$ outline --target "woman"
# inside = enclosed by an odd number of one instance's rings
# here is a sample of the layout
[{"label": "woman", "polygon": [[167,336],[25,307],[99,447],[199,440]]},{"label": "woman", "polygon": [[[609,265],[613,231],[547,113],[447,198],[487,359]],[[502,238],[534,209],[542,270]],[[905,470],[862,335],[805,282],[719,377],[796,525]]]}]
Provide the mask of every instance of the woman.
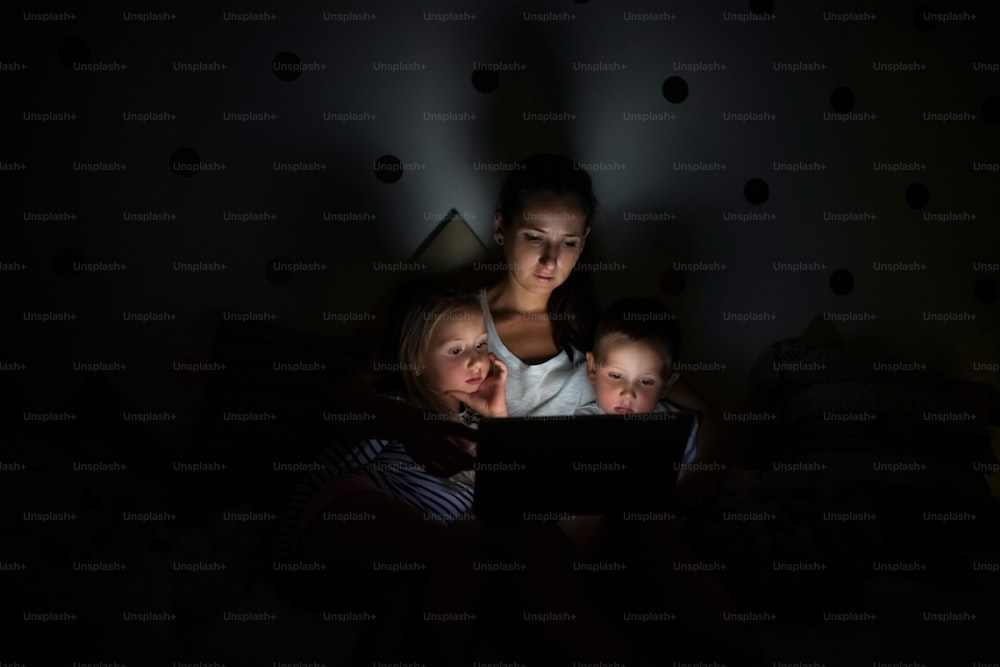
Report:
[{"label": "woman", "polygon": [[537,155],[525,161],[524,169],[513,171],[504,183],[494,221],[494,239],[503,251],[505,269],[500,280],[481,294],[489,333],[489,349],[508,366],[508,411],[511,416],[568,415],[594,397],[583,366],[584,353],[591,344],[596,310],[587,274],[575,268],[586,245],[596,207],[589,174],[574,168],[568,157]]},{"label": "woman", "polygon": [[[507,410],[510,416],[568,415],[595,398],[586,376],[585,351],[591,344],[596,308],[586,272],[575,269],[586,245],[597,206],[589,176],[566,157],[540,154],[527,159],[505,179],[494,221],[494,238],[502,251],[504,262],[499,280],[479,293],[487,325],[489,350],[507,366]],[[372,562],[417,562],[434,564],[429,608],[443,610],[467,604],[484,582],[468,564],[476,559],[495,560],[500,553],[535,564],[510,579],[522,593],[521,604],[574,610],[576,623],[548,623],[544,629],[554,644],[585,659],[623,660],[633,656],[629,642],[579,587],[567,566],[575,553],[555,524],[508,526],[500,533],[473,523],[452,528],[442,527],[348,474],[330,482],[311,507],[312,519],[307,521],[297,545],[298,558],[335,561],[340,569],[371,570]],[[356,436],[401,440],[411,457],[442,478],[473,467],[475,431],[452,421],[427,421],[422,411],[380,395],[372,365],[342,384],[336,398],[342,409],[376,415],[376,419],[354,425]],[[671,396],[680,406],[701,412],[705,407],[694,392],[679,382]],[[326,516],[367,517],[365,521],[330,521],[320,518],[320,507]],[[474,394],[462,397],[473,410],[485,411]],[[368,452],[387,440],[368,440]],[[439,640],[447,643],[455,638],[442,635]],[[460,656],[466,647],[455,647]]]}]

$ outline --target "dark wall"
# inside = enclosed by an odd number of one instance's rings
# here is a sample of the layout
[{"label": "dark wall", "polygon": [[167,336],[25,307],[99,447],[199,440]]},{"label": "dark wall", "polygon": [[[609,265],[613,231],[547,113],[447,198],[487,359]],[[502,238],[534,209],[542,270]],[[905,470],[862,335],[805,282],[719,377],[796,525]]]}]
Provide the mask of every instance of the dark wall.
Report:
[{"label": "dark wall", "polygon": [[[396,278],[378,264],[404,261],[451,208],[456,208],[489,245],[491,213],[504,164],[538,150],[567,151],[592,171],[602,209],[592,240],[601,295],[646,294],[664,298],[683,317],[687,361],[725,363],[727,371],[702,373],[702,382],[728,403],[738,400],[750,363],[769,341],[797,334],[818,313],[869,313],[869,321],[842,323],[846,336],[887,340],[902,360],[929,362],[949,372],[990,380],[997,375],[972,372],[973,362],[996,361],[997,167],[998,98],[996,53],[987,40],[998,21],[991,6],[952,14],[909,2],[890,9],[835,10],[797,4],[659,4],[555,3],[483,4],[453,11],[450,21],[432,20],[438,9],[384,3],[365,9],[217,10],[193,6],[138,21],[132,8],[49,16],[9,9],[22,39],[6,48],[9,129],[2,175],[15,196],[7,198],[8,239],[2,260],[25,268],[4,272],[19,344],[8,356],[32,365],[21,374],[37,395],[79,382],[68,362],[149,360],[108,378],[125,393],[148,392],[153,403],[171,402],[169,361],[205,356],[220,311],[272,313],[277,324],[320,333],[350,334],[351,324],[322,319],[321,312],[365,313]],[[20,312],[74,312],[79,319],[66,323],[24,322]],[[172,313],[177,319],[161,323],[124,323],[122,311]],[[326,265],[321,270],[267,271],[273,258]],[[955,313],[975,320],[948,322],[925,320],[925,313]],[[173,262],[204,263],[217,270],[177,271]],[[76,270],[77,262],[111,264],[113,270]],[[401,161],[381,174],[375,165],[384,155]],[[738,323],[725,312],[774,318]]]},{"label": "dark wall", "polygon": [[[0,152],[4,238],[0,250],[4,345],[0,380],[15,397],[4,412],[22,459],[32,462],[39,437],[73,448],[84,431],[92,441],[122,430],[121,411],[174,415],[143,425],[170,454],[189,451],[205,402],[226,370],[174,366],[209,361],[218,353],[220,320],[240,315],[303,334],[350,338],[400,276],[393,265],[405,261],[452,208],[492,251],[492,211],[506,165],[537,151],[566,152],[592,173],[601,210],[590,240],[600,297],[658,296],[680,315],[688,372],[725,408],[742,402],[753,362],[771,342],[798,335],[816,316],[836,323],[844,338],[868,354],[995,385],[1000,361],[997,275],[1000,270],[1000,60],[995,43],[1000,15],[992,3],[871,3],[745,2],[482,1],[469,3],[307,3],[218,10],[202,4],[167,10],[123,6],[63,11],[12,6],[3,10],[5,25],[20,34],[0,48],[6,126]],[[75,415],[53,431],[23,418],[25,413]],[[301,387],[323,386],[310,375]]]}]

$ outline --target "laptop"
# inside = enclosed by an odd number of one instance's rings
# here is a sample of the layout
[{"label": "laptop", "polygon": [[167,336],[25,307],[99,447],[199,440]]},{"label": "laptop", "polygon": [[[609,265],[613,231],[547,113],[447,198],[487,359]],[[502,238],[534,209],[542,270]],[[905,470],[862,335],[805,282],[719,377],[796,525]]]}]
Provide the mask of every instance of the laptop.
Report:
[{"label": "laptop", "polygon": [[543,520],[578,515],[630,512],[663,512],[670,509],[678,473],[694,419],[693,414],[680,412],[633,415],[588,415],[560,417],[533,417],[484,419],[480,422],[473,507],[478,518],[509,520]]}]

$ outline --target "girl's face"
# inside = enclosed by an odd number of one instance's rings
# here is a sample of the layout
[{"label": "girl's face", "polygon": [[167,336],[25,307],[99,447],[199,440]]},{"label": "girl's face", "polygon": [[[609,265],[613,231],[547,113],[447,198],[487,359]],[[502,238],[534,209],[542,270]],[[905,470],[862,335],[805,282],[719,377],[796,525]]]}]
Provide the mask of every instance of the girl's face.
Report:
[{"label": "girl's face", "polygon": [[487,344],[487,330],[481,309],[466,309],[443,315],[434,330],[423,362],[427,385],[436,392],[457,391],[475,393],[488,374],[490,363]]},{"label": "girl's face", "polygon": [[520,214],[512,220],[503,220],[497,215],[495,231],[498,240],[502,239],[505,259],[508,264],[510,277],[526,291],[536,294],[549,294],[567,279],[579,257],[590,229],[586,225],[586,218],[575,196],[543,192],[530,196]]}]

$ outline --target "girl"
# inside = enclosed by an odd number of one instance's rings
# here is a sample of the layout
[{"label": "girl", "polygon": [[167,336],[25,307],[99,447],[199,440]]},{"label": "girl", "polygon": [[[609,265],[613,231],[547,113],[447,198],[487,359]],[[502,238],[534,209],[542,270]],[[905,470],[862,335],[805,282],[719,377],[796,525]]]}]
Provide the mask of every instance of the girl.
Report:
[{"label": "girl", "polygon": [[[506,417],[505,386],[508,368],[487,349],[487,329],[478,297],[455,290],[433,286],[419,286],[403,295],[408,304],[393,339],[398,340],[397,368],[403,396],[392,396],[421,410],[425,421],[457,421],[475,429],[481,416]],[[285,548],[295,553],[303,530],[332,502],[343,495],[345,485],[349,491],[366,490],[378,491],[419,511],[425,519],[449,526],[459,519],[470,517],[474,479],[472,471],[461,471],[447,479],[431,474],[409,455],[401,442],[370,439],[354,443],[335,443],[321,455],[322,470],[308,473],[298,487],[285,515]],[[470,410],[460,399],[474,397],[480,413]]]},{"label": "girl", "polygon": [[[456,291],[431,288],[413,299],[402,321],[399,349],[399,367],[406,401],[422,410],[425,421],[442,420],[458,421],[475,429],[481,415],[491,417],[507,417],[505,394],[507,367],[488,351],[486,325],[477,297]],[[427,518],[449,525],[459,518],[467,515],[471,507],[473,475],[471,471],[460,472],[445,480],[429,473],[408,454],[399,441],[384,446],[375,459],[364,467],[365,472],[380,490],[423,512]],[[475,412],[459,399],[474,395],[479,412]]]}]

